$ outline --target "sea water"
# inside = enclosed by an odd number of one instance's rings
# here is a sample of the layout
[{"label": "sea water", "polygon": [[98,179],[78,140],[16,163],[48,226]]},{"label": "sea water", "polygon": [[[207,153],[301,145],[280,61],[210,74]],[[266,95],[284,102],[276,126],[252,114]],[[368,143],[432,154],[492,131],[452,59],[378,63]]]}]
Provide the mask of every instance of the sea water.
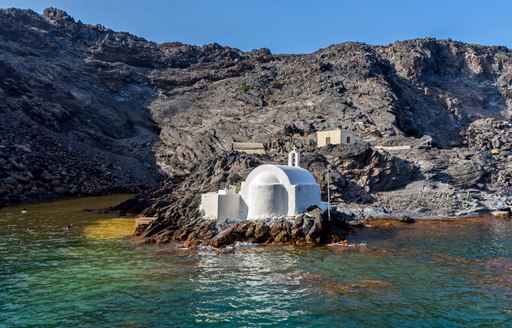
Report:
[{"label": "sea water", "polygon": [[80,209],[106,207],[127,199],[128,195],[117,195],[26,206],[27,214],[21,214],[22,207],[11,207],[0,210],[0,327],[252,327],[256,326],[295,327],[459,327],[474,326],[511,327],[512,322],[512,225],[510,221],[486,219],[448,224],[414,224],[361,230],[350,236],[350,244],[315,247],[237,245],[223,250],[207,249],[189,250],[168,246],[144,246],[131,236],[135,220],[85,212]]}]

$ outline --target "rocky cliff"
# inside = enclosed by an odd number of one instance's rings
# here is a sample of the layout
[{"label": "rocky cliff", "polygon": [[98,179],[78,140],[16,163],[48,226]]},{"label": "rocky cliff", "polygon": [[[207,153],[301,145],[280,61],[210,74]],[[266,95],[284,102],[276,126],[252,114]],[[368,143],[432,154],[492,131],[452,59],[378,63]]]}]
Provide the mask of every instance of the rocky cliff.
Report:
[{"label": "rocky cliff", "polygon": [[[331,163],[334,201],[355,215],[368,216],[404,211],[427,215],[449,215],[510,205],[511,167],[511,138],[509,120],[512,107],[512,51],[507,48],[472,45],[450,40],[421,39],[398,42],[385,46],[371,46],[359,43],[333,45],[306,55],[273,55],[266,48],[247,52],[215,44],[196,46],[175,43],[156,44],[130,34],[84,24],[57,9],[49,8],[41,15],[30,10],[0,9],[0,199],[3,204],[41,199],[118,191],[142,191],[147,214],[158,214],[164,222],[194,217],[199,193],[216,189],[221,185],[239,183],[254,165],[265,162],[284,162],[286,154],[293,144],[303,152],[306,165],[323,184],[326,166]],[[340,126],[356,131],[360,139],[371,139],[374,146],[410,145],[411,150],[387,151],[368,146],[315,148],[315,131]],[[262,142],[268,152],[264,157],[230,153],[232,142]]]}]

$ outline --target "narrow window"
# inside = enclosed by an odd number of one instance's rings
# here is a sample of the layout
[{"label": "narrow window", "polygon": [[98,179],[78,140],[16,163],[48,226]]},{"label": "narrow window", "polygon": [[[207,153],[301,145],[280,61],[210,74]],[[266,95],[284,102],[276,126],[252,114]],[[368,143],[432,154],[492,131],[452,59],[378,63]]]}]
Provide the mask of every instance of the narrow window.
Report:
[{"label": "narrow window", "polygon": [[350,144],[351,140],[351,138],[349,137],[346,138],[346,143],[349,144]]}]

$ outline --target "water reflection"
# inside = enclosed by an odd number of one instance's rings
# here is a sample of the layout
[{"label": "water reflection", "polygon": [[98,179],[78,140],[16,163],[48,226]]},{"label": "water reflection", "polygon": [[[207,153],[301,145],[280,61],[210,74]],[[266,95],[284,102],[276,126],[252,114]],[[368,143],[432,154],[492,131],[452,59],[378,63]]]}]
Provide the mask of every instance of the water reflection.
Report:
[{"label": "water reflection", "polygon": [[490,233],[492,240],[492,247],[500,251],[506,251],[506,247],[507,248],[511,246],[507,242],[511,235],[512,237],[512,226],[509,221],[501,220],[492,220],[490,224]]},{"label": "water reflection", "polygon": [[[294,272],[300,260],[299,254],[289,250],[285,251],[281,248],[259,246],[250,248],[244,247],[234,249],[232,253],[219,254],[214,251],[205,251],[200,253],[198,273],[193,280],[196,292],[202,295],[203,299],[194,310],[197,322],[235,322],[248,325],[252,322],[257,322],[261,325],[273,324],[306,314],[301,308],[289,307],[303,296],[297,282],[290,278],[290,273]],[[224,296],[219,298],[219,294]]]}]

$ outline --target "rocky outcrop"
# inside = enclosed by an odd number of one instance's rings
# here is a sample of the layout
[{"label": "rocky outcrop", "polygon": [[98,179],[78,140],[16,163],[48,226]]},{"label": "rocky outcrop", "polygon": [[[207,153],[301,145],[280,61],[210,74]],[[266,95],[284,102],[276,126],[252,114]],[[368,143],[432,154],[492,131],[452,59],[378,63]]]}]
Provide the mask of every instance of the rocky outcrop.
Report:
[{"label": "rocky outcrop", "polygon": [[156,221],[144,230],[141,235],[146,238],[146,243],[153,241],[157,243],[166,242],[182,242],[185,247],[209,246],[216,247],[222,247],[240,242],[245,242],[257,244],[324,244],[335,243],[345,240],[350,230],[348,222],[351,218],[341,213],[333,211],[329,214],[316,207],[310,209],[305,213],[292,218],[270,218],[263,220],[249,221],[209,220],[199,217],[187,220],[181,224],[174,225],[174,229],[169,229],[169,223],[164,226]]},{"label": "rocky outcrop", "polygon": [[471,150],[480,153],[483,158],[485,177],[485,186],[494,190],[507,189],[512,188],[512,124],[508,122],[491,119],[481,119],[473,122],[466,131],[464,135]]},{"label": "rocky outcrop", "polygon": [[[193,174],[167,180],[158,191],[139,196],[139,200],[145,204],[151,204],[141,215],[158,218],[151,226],[138,233],[142,236],[159,240],[186,241],[191,233],[197,230],[206,232],[204,225],[210,222],[199,217],[200,194],[230,186],[238,186],[256,166],[267,163],[285,163],[287,159],[286,154],[266,155],[249,155],[236,152],[228,152],[221,156],[205,160],[196,168]],[[332,170],[330,174],[332,202],[363,203],[374,203],[372,193],[397,189],[418,176],[418,169],[413,165],[388,154],[382,154],[372,149],[367,145],[332,145],[325,149],[317,152],[315,148],[304,149],[302,156],[302,166],[313,173],[325,194],[327,186],[327,166],[331,164]],[[209,245],[212,241],[197,237],[203,245]],[[233,224],[226,227],[215,227],[217,232],[233,227]],[[269,237],[258,242],[271,242],[275,239]],[[304,242],[297,235],[292,239],[297,242]],[[342,211],[335,216],[343,217]],[[332,237],[327,239],[331,242],[336,238]],[[321,243],[324,239],[315,241]],[[291,225],[287,230],[292,231]],[[289,223],[293,221],[283,220]],[[324,194],[323,199],[328,197]]]},{"label": "rocky outcrop", "polygon": [[[332,196],[339,207],[357,216],[365,207],[377,215],[403,212],[428,215],[441,215],[479,209],[490,209],[510,203],[510,136],[508,123],[512,106],[512,51],[504,47],[486,47],[449,40],[419,39],[378,46],[350,42],[331,46],[308,55],[275,55],[264,49],[246,52],[216,44],[196,46],[175,42],[158,44],[130,34],[113,31],[100,25],[92,26],[77,21],[61,10],[49,8],[41,15],[28,10],[6,9],[0,10],[0,181],[0,204],[118,191],[142,191],[138,206],[147,208],[142,212],[159,216],[155,224],[170,231],[196,218],[199,193],[214,190],[223,185],[240,183],[252,168],[261,163],[280,163],[293,144],[304,154],[304,165],[313,172],[325,191],[326,165],[331,165]],[[374,146],[411,146],[406,150],[388,150],[368,146],[315,148],[315,132],[340,126],[356,131],[360,139],[371,139]],[[231,153],[232,142],[262,142],[267,152],[266,157]]]}]

